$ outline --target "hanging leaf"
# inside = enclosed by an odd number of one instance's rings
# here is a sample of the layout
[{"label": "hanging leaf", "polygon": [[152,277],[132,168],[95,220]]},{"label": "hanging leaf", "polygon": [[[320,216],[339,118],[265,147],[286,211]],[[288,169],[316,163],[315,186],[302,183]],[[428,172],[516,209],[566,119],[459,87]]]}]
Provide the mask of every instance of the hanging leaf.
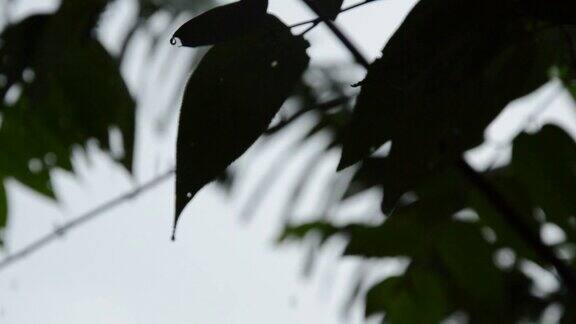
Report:
[{"label": "hanging leaf", "polygon": [[268,15],[262,29],[232,41],[215,45],[206,55],[188,82],[183,101],[180,119],[177,148],[176,213],[176,223],[182,210],[197,192],[223,172],[228,166],[248,149],[267,128],[271,120],[290,94],[306,68],[309,61],[306,51],[308,44],[303,38],[293,36],[285,25],[273,16]]},{"label": "hanging leaf", "polygon": [[215,8],[190,20],[183,25],[176,31],[171,40],[172,45],[175,45],[178,39],[183,46],[192,47],[211,45],[235,39],[253,32],[261,26],[267,19],[266,12],[268,5],[268,0],[242,0],[233,3]]}]

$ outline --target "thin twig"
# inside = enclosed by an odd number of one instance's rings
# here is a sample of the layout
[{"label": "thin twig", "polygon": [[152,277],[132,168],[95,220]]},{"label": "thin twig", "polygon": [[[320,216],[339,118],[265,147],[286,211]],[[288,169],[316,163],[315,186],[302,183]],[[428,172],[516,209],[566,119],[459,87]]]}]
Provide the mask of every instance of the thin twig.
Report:
[{"label": "thin twig", "polygon": [[58,239],[71,230],[92,220],[100,215],[150,189],[172,176],[176,170],[172,169],[146,183],[130,192],[111,200],[76,218],[68,222],[42,237],[31,243],[17,252],[6,257],[0,263],[0,272],[4,270],[9,266],[46,246],[48,244]]},{"label": "thin twig", "polygon": [[324,14],[322,9],[318,6],[315,0],[302,0],[319,18],[322,22],[326,24],[328,27],[337,37],[353,56],[356,62],[366,68],[368,68],[370,64],[368,60],[358,49],[352,42],[340,29],[337,25]]},{"label": "thin twig", "polygon": [[[340,14],[344,13],[357,8],[368,4],[373,2],[380,1],[378,0],[368,0],[361,2],[347,7],[340,10],[339,13]],[[323,21],[322,20],[321,18],[315,18],[309,20],[294,24],[288,27],[293,28],[295,28],[309,24],[317,24]]]},{"label": "thin twig", "polygon": [[285,127],[290,124],[303,115],[311,111],[316,110],[327,110],[344,104],[351,99],[347,97],[341,97],[336,99],[323,103],[318,104],[313,106],[302,109],[297,112],[292,116],[285,120],[280,122],[276,125],[269,128],[265,133],[265,135],[270,135],[275,133],[279,131]]}]

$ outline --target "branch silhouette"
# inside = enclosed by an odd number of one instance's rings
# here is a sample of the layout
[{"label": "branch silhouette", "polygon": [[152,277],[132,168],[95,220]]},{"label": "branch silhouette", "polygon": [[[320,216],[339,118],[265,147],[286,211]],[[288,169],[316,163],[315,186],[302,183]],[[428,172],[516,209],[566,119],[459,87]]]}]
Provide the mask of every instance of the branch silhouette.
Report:
[{"label": "branch silhouette", "polygon": [[131,191],[107,202],[80,216],[60,226],[55,230],[39,238],[20,250],[4,258],[0,263],[0,272],[16,262],[23,259],[61,237],[68,232],[96,218],[106,212],[125,202],[134,198],[142,193],[147,191],[155,187],[172,176],[176,170],[171,169],[170,170],[151,180]]}]

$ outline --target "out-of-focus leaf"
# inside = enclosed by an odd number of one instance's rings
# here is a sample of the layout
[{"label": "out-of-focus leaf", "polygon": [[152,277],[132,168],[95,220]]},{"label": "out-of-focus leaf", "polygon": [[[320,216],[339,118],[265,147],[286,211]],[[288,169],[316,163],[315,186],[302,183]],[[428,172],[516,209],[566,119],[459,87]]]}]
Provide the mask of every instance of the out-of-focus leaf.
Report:
[{"label": "out-of-focus leaf", "polygon": [[[481,224],[487,226],[495,232],[496,236],[496,245],[503,247],[510,247],[520,256],[542,265],[543,261],[523,239],[505,220],[499,211],[494,208],[493,204],[486,200],[483,195],[471,186],[467,193],[470,206],[478,212]],[[520,184],[516,178],[512,177],[508,168],[490,171],[486,176],[499,193],[505,196],[507,200],[518,212],[524,216],[523,221],[535,234],[539,232],[540,225],[533,216],[534,210],[534,205],[524,187]]]},{"label": "out-of-focus leaf", "polygon": [[124,83],[116,63],[91,33],[108,1],[102,0],[90,0],[85,2],[63,1],[58,11],[50,15],[32,16],[12,26],[7,27],[2,34],[3,45],[0,49],[0,64],[3,73],[7,73],[8,86],[21,88],[21,93],[14,104],[2,99],[2,126],[0,130],[0,143],[3,153],[0,157],[0,178],[14,178],[29,187],[49,197],[54,197],[50,182],[50,172],[53,168],[72,169],[70,159],[73,148],[83,146],[91,139],[96,139],[102,149],[112,152],[109,133],[116,129],[122,136],[113,157],[122,163],[131,172],[134,140],[134,103]]},{"label": "out-of-focus leaf", "polygon": [[418,268],[411,268],[404,276],[392,277],[387,279],[371,288],[366,295],[366,306],[365,313],[368,316],[378,313],[385,312],[385,317],[388,322],[396,324],[401,323],[411,324],[418,323],[438,323],[448,315],[448,301],[442,287],[441,280],[432,273]]},{"label": "out-of-focus leaf", "polygon": [[444,265],[450,273],[456,285],[462,290],[467,292],[467,296],[472,300],[472,305],[480,305],[484,311],[502,311],[504,303],[504,288],[503,275],[493,262],[493,249],[481,235],[479,228],[473,224],[453,222],[438,233],[438,252]]},{"label": "out-of-focus leaf", "polygon": [[189,80],[184,97],[181,112],[177,148],[176,219],[193,196],[205,185],[210,182],[231,163],[246,151],[267,128],[271,120],[291,92],[310,62],[306,52],[308,44],[303,38],[293,36],[285,25],[273,16],[268,15],[262,29],[232,41],[218,44],[209,51]]},{"label": "out-of-focus leaf", "polygon": [[268,0],[243,0],[215,8],[190,20],[180,27],[174,34],[171,42],[175,44],[177,38],[183,46],[193,47],[217,44],[225,41],[229,41],[253,32],[266,22],[267,17],[266,12],[268,5]]},{"label": "out-of-focus leaf", "polygon": [[314,222],[295,226],[290,225],[284,228],[283,233],[279,236],[278,241],[283,242],[290,240],[302,240],[307,236],[313,233],[317,233],[321,236],[321,240],[324,241],[334,235],[342,232],[342,229],[325,222]]},{"label": "out-of-focus leaf", "polygon": [[576,145],[573,139],[563,130],[556,126],[548,125],[535,134],[521,134],[515,141],[511,167],[515,176],[529,194],[531,201],[543,209],[549,221],[553,222],[562,227],[571,240],[576,240],[576,234],[569,221],[569,217],[576,215]]},{"label": "out-of-focus leaf", "polygon": [[[24,72],[31,64],[32,59],[41,39],[50,16],[48,15],[35,15],[25,19],[17,24],[7,26],[0,36],[0,76],[5,78],[5,83],[0,83],[0,99],[3,99],[6,92],[15,84],[24,82],[23,78]],[[4,108],[1,104],[0,108]]]}]

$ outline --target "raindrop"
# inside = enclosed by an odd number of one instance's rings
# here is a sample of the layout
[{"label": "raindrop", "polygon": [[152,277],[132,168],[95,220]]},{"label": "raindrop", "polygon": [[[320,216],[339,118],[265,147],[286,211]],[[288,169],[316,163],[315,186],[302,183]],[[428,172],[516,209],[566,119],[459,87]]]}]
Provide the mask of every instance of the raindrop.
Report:
[{"label": "raindrop", "polygon": [[30,83],[34,81],[36,77],[36,75],[34,71],[30,68],[27,68],[23,71],[22,76],[23,80],[28,83]]},{"label": "raindrop", "polygon": [[515,263],[516,261],[516,255],[512,249],[508,248],[502,248],[495,252],[494,257],[494,261],[496,265],[502,269],[508,269],[512,267]]},{"label": "raindrop", "polygon": [[189,192],[186,194],[187,198],[192,198],[192,194],[193,193]]},{"label": "raindrop", "polygon": [[42,164],[41,160],[35,158],[28,161],[28,167],[31,172],[36,173],[40,172],[42,169]]},{"label": "raindrop", "polygon": [[540,235],[543,242],[548,245],[556,245],[561,243],[566,240],[566,235],[562,228],[557,225],[553,223],[544,223],[541,228]]},{"label": "raindrop", "polygon": [[170,44],[173,45],[180,47],[182,46],[182,44],[181,40],[177,37],[172,37],[170,40]]},{"label": "raindrop", "polygon": [[279,64],[278,61],[274,60],[276,61],[272,61],[271,64],[271,66],[272,68],[276,68],[278,65]]},{"label": "raindrop", "polygon": [[44,157],[44,163],[49,166],[53,166],[55,165],[57,161],[57,157],[55,153],[49,152],[50,153],[46,153]]}]

